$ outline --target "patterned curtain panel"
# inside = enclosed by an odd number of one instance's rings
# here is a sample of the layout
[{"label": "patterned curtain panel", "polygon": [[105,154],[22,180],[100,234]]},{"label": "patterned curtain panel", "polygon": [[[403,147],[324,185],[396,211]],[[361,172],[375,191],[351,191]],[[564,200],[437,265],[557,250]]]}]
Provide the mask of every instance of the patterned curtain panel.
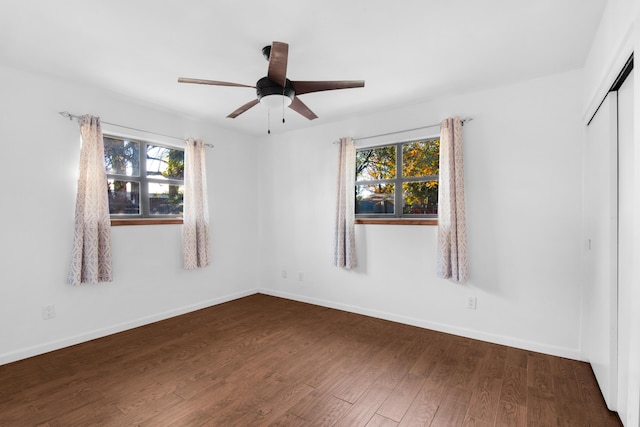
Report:
[{"label": "patterned curtain panel", "polygon": [[184,269],[192,269],[205,267],[211,264],[210,251],[210,236],[206,178],[205,147],[202,140],[187,139],[186,143],[185,154],[184,184],[183,244],[184,258]]},{"label": "patterned curtain panel", "polygon": [[87,283],[112,282],[112,260],[107,181],[105,167],[103,137],[99,118],[86,115],[78,119],[82,141],[75,213],[73,248],[71,266],[67,280],[69,284],[76,285]]},{"label": "patterned curtain panel", "polygon": [[354,233],[355,199],[355,144],[352,138],[341,138],[339,142],[339,152],[337,182],[337,192],[336,215],[334,245],[334,262],[335,266],[350,269],[356,266],[355,238]]},{"label": "patterned curtain panel", "polygon": [[464,282],[467,278],[467,257],[464,188],[462,122],[459,117],[444,119],[441,125],[440,146],[440,163],[439,180],[438,245],[437,276],[459,282]]}]

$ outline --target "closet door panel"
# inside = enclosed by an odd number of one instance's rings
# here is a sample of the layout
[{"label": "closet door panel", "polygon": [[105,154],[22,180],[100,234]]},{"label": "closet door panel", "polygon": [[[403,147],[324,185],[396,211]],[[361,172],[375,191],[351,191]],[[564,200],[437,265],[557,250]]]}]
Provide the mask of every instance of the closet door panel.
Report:
[{"label": "closet door panel", "polygon": [[616,410],[618,365],[617,346],[617,258],[618,254],[617,225],[617,92],[610,92],[587,128],[584,175],[584,213],[586,245],[583,270],[584,289],[583,300],[583,346],[586,358],[590,362],[609,409]]},{"label": "closet door panel", "polygon": [[634,123],[634,76],[632,72],[618,90],[618,198],[618,358],[618,386],[617,407],[621,420],[626,421],[625,425],[638,425],[637,405],[639,378],[634,374],[640,361],[637,348],[638,334],[634,329],[635,316],[640,310],[640,302],[634,295],[635,287],[639,285],[634,282],[634,270],[637,264],[634,252],[634,178],[635,172]]}]

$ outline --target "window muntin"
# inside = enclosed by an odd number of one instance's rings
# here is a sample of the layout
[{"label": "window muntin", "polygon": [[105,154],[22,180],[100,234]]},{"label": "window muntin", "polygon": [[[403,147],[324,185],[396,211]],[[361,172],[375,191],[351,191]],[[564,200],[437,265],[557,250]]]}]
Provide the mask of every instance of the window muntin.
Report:
[{"label": "window muntin", "polygon": [[[140,218],[181,217],[183,212],[184,178],[184,150],[150,143],[111,136],[104,136],[105,154],[105,165],[107,174],[110,212],[112,218]],[[144,158],[140,157],[144,152]]]},{"label": "window muntin", "polygon": [[[385,146],[357,149],[356,154],[356,190],[355,203],[356,217],[363,218],[418,217],[437,218],[439,159],[439,137],[391,144]],[[395,207],[402,206],[401,210]]]}]

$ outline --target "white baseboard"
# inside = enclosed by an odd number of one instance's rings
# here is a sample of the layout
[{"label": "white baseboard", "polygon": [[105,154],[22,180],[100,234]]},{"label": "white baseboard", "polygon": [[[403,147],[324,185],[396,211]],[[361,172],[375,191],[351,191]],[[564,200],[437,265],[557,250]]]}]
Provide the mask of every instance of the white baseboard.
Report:
[{"label": "white baseboard", "polygon": [[355,306],[284,292],[260,288],[259,293],[316,305],[364,315],[400,323],[464,337],[517,348],[581,361],[585,360],[579,349],[561,347],[517,338],[484,332],[476,330],[423,320],[391,313]]},{"label": "white baseboard", "polygon": [[0,365],[6,364],[53,351],[152,323],[213,306],[258,293],[340,310],[364,315],[432,330],[484,341],[571,359],[585,361],[579,349],[566,348],[505,336],[418,319],[386,312],[288,293],[267,289],[258,288],[220,297],[141,318],[74,336],[52,341],[0,355]]},{"label": "white baseboard", "polygon": [[156,314],[129,321],[78,335],[48,342],[4,354],[0,354],[0,366],[6,364],[53,351],[131,329],[181,315],[227,302],[258,293],[257,289],[253,289],[220,297]]}]

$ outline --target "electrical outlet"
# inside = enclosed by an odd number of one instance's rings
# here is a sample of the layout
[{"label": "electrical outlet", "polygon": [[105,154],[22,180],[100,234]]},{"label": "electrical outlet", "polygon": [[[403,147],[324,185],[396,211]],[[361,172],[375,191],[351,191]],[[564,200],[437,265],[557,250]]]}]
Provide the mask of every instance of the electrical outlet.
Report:
[{"label": "electrical outlet", "polygon": [[287,272],[286,270],[282,270],[281,273],[281,277],[286,279],[287,277]]},{"label": "electrical outlet", "polygon": [[42,306],[42,316],[43,320],[47,320],[55,318],[55,306],[53,305],[46,305]]},{"label": "electrical outlet", "polygon": [[477,297],[473,296],[467,296],[466,303],[466,308],[470,309],[475,310],[477,306]]}]

